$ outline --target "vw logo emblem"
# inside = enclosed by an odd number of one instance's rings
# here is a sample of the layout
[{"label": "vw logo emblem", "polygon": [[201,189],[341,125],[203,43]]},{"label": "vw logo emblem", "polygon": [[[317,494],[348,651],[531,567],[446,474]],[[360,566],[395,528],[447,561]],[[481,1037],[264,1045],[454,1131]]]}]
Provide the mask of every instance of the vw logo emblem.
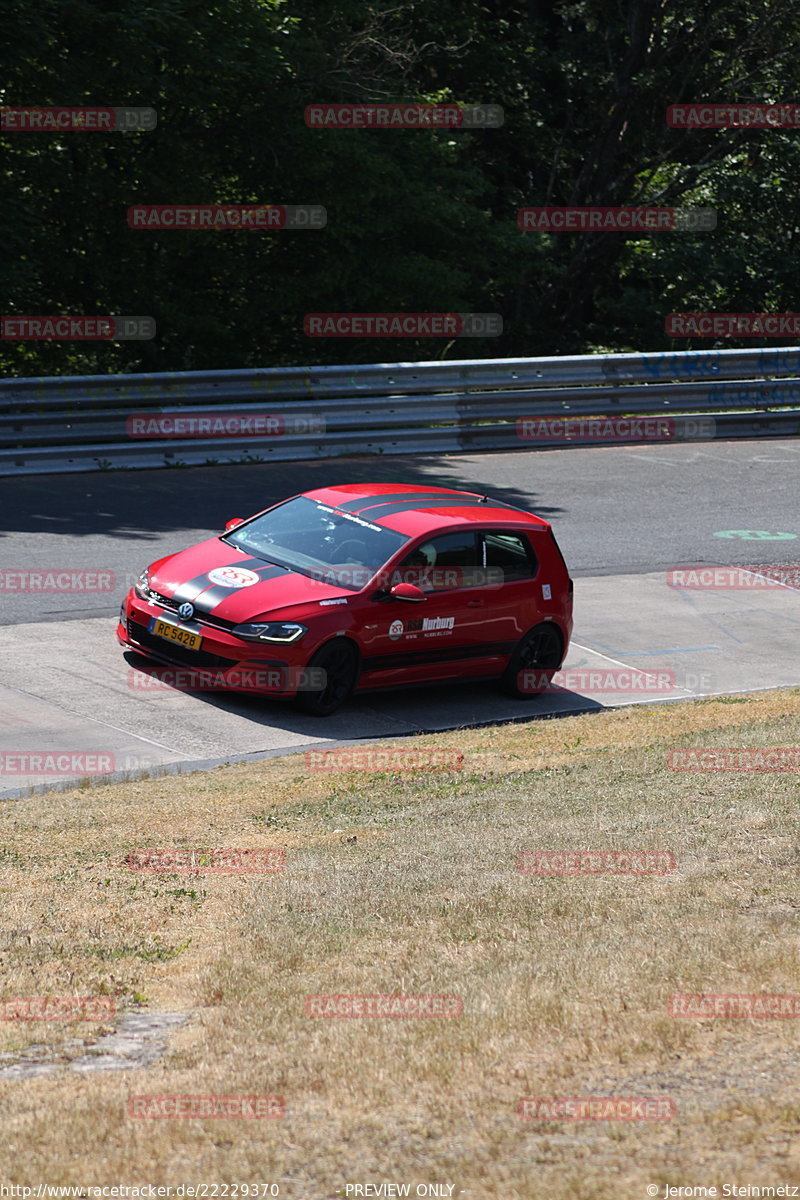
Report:
[{"label": "vw logo emblem", "polygon": [[184,619],[191,619],[194,614],[194,606],[190,603],[184,603],[179,606],[178,611],[179,616]]}]

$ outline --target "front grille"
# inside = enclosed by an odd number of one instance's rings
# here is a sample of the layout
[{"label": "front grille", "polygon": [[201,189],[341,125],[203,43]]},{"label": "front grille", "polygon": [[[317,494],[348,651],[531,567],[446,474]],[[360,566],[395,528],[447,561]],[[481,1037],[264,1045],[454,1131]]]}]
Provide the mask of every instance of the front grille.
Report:
[{"label": "front grille", "polygon": [[151,601],[165,608],[176,612],[178,607],[178,602],[161,594],[151,591],[150,596]]},{"label": "front grille", "polygon": [[210,614],[203,613],[196,609],[193,619],[195,621],[225,630],[230,631],[239,623]]},{"label": "front grille", "polygon": [[213,668],[223,670],[237,665],[239,660],[226,658],[203,650],[193,651],[152,634],[148,629],[129,618],[127,622],[128,637],[146,649],[171,662],[181,665],[192,666],[198,668]]},{"label": "front grille", "polygon": [[[195,607],[195,613],[192,619],[201,623],[226,630],[232,630],[238,622],[232,621],[203,612]],[[181,602],[152,591],[150,601],[168,610],[176,613]]]}]

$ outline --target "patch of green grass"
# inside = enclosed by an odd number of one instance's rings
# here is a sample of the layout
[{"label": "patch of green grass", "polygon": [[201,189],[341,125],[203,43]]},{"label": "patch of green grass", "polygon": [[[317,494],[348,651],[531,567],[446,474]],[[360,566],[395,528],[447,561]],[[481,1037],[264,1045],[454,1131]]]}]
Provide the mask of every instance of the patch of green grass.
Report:
[{"label": "patch of green grass", "polygon": [[164,962],[178,957],[193,941],[191,937],[178,946],[174,947],[157,944],[124,945],[115,947],[99,946],[89,946],[85,952],[104,961],[116,961],[126,958],[137,958],[146,962]]}]

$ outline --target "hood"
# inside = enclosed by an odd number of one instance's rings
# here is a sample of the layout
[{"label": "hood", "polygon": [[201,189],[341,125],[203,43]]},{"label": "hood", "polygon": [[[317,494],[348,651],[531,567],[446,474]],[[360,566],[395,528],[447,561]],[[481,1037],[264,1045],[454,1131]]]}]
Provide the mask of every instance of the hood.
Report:
[{"label": "hood", "polygon": [[237,623],[298,606],[313,606],[321,601],[353,596],[353,591],[315,579],[242,552],[216,537],[158,561],[150,567],[150,585],[154,591],[179,603],[191,602],[198,614],[212,614],[218,618]]}]

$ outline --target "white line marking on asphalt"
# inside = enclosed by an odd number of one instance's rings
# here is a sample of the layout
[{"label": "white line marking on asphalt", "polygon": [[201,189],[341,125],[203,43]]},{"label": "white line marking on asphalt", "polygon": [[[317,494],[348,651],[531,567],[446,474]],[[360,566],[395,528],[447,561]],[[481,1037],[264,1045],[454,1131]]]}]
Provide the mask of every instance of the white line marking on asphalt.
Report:
[{"label": "white line marking on asphalt", "polygon": [[755,571],[751,571],[747,568],[735,565],[730,569],[737,569],[746,573],[751,574],[758,578],[768,579],[792,591],[800,591],[800,588],[794,587],[793,585],[784,583],[782,580],[775,580],[770,576],[766,576],[759,572]]},{"label": "white line marking on asphalt", "polygon": [[9,685],[4,685],[8,691],[12,691],[38,702],[53,706],[70,715],[81,720],[91,721],[97,724],[114,730],[137,740],[176,754],[183,753],[177,749],[135,733],[129,730],[91,716],[76,712],[57,702],[48,698],[44,698]]},{"label": "white line marking on asphalt", "polygon": [[[628,670],[636,670],[646,676],[655,677],[652,672],[648,672],[640,668],[626,664],[607,655],[601,653],[589,647],[584,646],[572,640],[570,646],[576,646],[581,649],[622,667]],[[689,689],[676,684],[676,690],[686,692],[691,696],[695,696],[698,694]]]}]

